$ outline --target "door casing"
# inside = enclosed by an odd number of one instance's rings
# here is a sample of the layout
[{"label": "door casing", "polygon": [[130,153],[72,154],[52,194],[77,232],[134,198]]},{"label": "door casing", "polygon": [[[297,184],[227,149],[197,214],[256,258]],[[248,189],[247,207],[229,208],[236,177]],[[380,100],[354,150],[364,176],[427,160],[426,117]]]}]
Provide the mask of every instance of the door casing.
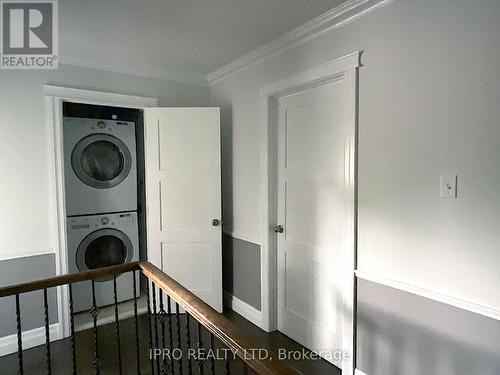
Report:
[{"label": "door casing", "polygon": [[342,356],[342,372],[353,375],[355,366],[355,287],[356,245],[357,209],[357,124],[358,100],[358,71],[361,53],[358,51],[266,86],[260,89],[261,159],[261,196],[262,218],[261,269],[261,296],[262,328],[269,332],[277,329],[277,238],[273,229],[277,222],[277,160],[278,98],[285,96],[327,83],[343,77],[346,81],[348,88],[347,106],[349,129],[345,146],[346,174],[344,180],[349,197],[348,210],[348,223],[346,223],[345,236],[349,248],[345,249],[346,256],[343,262],[343,289],[342,294],[344,317],[342,332],[342,352],[347,354]]},{"label": "door casing", "polygon": [[[49,216],[51,220],[51,229],[56,268],[56,276],[68,273],[67,244],[66,227],[67,229],[64,181],[63,118],[63,102],[68,102],[97,105],[142,109],[158,106],[158,99],[154,98],[128,95],[97,91],[45,85],[44,90],[46,110],[46,118],[51,162],[50,179],[51,202],[49,208]],[[55,329],[55,334],[50,336],[53,341],[70,336],[69,292],[67,286],[59,286],[57,290],[57,307],[59,320]]]}]

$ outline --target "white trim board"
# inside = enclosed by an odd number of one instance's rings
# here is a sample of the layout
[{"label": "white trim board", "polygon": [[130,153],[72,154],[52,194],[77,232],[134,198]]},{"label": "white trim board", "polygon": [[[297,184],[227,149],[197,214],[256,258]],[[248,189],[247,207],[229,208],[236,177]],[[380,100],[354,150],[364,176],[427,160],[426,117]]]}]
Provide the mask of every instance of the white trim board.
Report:
[{"label": "white trim board", "polygon": [[55,254],[55,250],[53,249],[48,249],[44,250],[40,249],[41,250],[33,250],[13,251],[5,253],[1,253],[0,256],[0,261],[4,261],[20,259],[39,256]]},{"label": "white trim board", "polygon": [[[22,332],[22,345],[23,351],[45,343],[46,339],[45,334],[45,326]],[[14,353],[18,351],[17,333],[0,338],[0,357]],[[54,323],[49,326],[50,341],[53,342],[61,339],[61,323]]]},{"label": "white trim board", "polygon": [[[63,113],[62,109],[64,100],[79,103],[143,109],[149,107],[157,107],[158,99],[154,98],[121,94],[99,91],[44,85],[44,91],[46,106],[46,120],[49,131],[50,153],[49,157],[50,175],[50,187],[51,193],[49,209],[49,215],[51,219],[51,231],[56,263],[56,275],[68,274],[66,227],[66,216],[64,182],[63,147],[63,136],[62,129]],[[68,287],[65,285],[57,287],[57,299],[58,315],[61,325],[61,337],[68,337],[70,333],[69,296]]]},{"label": "white trim board", "polygon": [[455,307],[493,319],[500,321],[500,310],[492,307],[483,305],[427,289],[400,281],[391,279],[365,271],[360,270],[356,270],[355,274],[357,278],[395,289],[416,295]]},{"label": "white trim board", "polygon": [[69,101],[73,100],[79,103],[93,104],[128,107],[141,109],[147,107],[154,107],[158,105],[158,99],[156,98],[130,95],[91,90],[49,85],[44,85],[43,89],[46,97],[55,97]]},{"label": "white trim board", "polygon": [[224,305],[231,309],[235,312],[240,315],[244,318],[260,328],[263,328],[262,312],[231,294],[230,292],[224,291]]},{"label": "white trim board", "polygon": [[208,86],[208,83],[204,74],[181,70],[155,67],[147,65],[138,65],[123,64],[121,65],[97,62],[84,59],[67,56],[60,56],[60,64],[80,67],[104,71],[124,74],[141,77],[159,79],[169,81],[185,83],[201,86]]},{"label": "white trim board", "polygon": [[285,79],[263,87],[259,91],[260,97],[273,96],[283,96],[298,90],[303,86],[315,86],[331,80],[349,70],[358,68],[361,64],[360,59],[361,55],[361,51],[356,51],[315,67],[302,71],[297,74]]},{"label": "white trim board", "polygon": [[355,369],[354,374],[355,375],[368,375],[362,371],[358,369]]},{"label": "white trim board", "polygon": [[383,7],[394,0],[349,0],[336,7],[286,33],[277,39],[273,40],[229,63],[211,73],[206,76],[209,85],[214,85],[242,71],[255,66],[262,62],[270,59],[334,29],[339,28],[364,16],[379,8]]}]

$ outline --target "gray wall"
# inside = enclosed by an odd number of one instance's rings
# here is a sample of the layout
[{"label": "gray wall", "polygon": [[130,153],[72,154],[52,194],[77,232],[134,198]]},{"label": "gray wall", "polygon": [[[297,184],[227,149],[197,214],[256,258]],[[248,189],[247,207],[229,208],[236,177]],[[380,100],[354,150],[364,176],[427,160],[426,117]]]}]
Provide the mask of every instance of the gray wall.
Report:
[{"label": "gray wall", "polygon": [[224,290],[257,309],[260,310],[261,306],[261,290],[260,267],[260,246],[256,244],[224,235],[223,238],[223,282]]},{"label": "gray wall", "polygon": [[[10,260],[0,262],[0,286],[4,286],[24,282],[42,279],[55,276],[55,260],[53,254],[21,258]],[[24,331],[40,327],[44,325],[44,303],[42,291],[25,293],[20,296],[21,315],[22,327]],[[0,337],[6,336],[16,333],[15,297],[4,297],[0,299]],[[57,311],[56,292],[55,287],[48,290],[49,304],[49,315],[51,324],[58,321]]]},{"label": "gray wall", "polygon": [[[260,159],[260,125],[259,91],[262,87],[357,50],[364,51],[359,76],[359,197],[358,259],[360,269],[383,277],[498,309],[500,305],[500,230],[500,206],[498,197],[500,154],[500,76],[498,72],[500,60],[500,2],[496,0],[394,0],[384,7],[340,28],[331,30],[288,51],[236,74],[210,88],[211,103],[222,107],[224,226],[234,237],[249,239],[258,244],[261,240]],[[360,316],[359,348],[360,366],[368,375],[498,374],[498,352],[499,322],[416,297],[389,290],[376,290],[361,283],[359,292]],[[439,177],[449,173],[460,175],[458,199],[444,200],[439,198]],[[232,275],[248,272],[249,264],[232,263]],[[383,310],[384,305],[391,306],[392,311]],[[260,272],[256,264],[252,272]]]},{"label": "gray wall", "polygon": [[500,375],[500,325],[498,321],[438,302],[370,282],[361,280],[358,284],[358,308],[357,367],[368,375]]}]

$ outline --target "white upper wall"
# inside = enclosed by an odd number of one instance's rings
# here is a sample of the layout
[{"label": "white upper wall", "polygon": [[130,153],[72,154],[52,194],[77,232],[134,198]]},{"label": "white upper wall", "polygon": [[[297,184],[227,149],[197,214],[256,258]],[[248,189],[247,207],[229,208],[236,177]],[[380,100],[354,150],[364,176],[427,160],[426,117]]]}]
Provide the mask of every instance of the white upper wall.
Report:
[{"label": "white upper wall", "polygon": [[206,106],[208,102],[208,88],[180,83],[131,76],[127,75],[61,65],[58,71],[14,71],[0,70],[0,169],[2,180],[0,184],[0,259],[11,254],[27,254],[55,249],[55,238],[51,238],[49,202],[52,195],[50,177],[51,164],[49,145],[49,128],[47,124],[43,85],[47,84],[142,96],[157,97],[161,106]]},{"label": "white upper wall", "polygon": [[[223,188],[225,229],[237,237],[260,243],[260,203],[259,88],[306,69],[358,50],[364,51],[359,77],[359,268],[371,273],[495,308],[500,311],[500,295],[497,288],[500,283],[500,202],[498,194],[500,183],[500,75],[498,69],[500,62],[500,3],[496,0],[398,0],[339,29],[334,30],[223,81],[210,89],[211,104],[223,106]],[[440,174],[459,175],[458,200],[444,200],[439,197]]]}]

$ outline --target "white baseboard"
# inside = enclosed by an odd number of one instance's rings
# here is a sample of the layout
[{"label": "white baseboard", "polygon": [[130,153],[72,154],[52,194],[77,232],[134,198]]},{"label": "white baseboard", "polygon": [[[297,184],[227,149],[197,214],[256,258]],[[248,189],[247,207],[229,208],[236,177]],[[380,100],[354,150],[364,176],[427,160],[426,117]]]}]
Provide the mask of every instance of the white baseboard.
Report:
[{"label": "white baseboard", "polygon": [[367,374],[358,369],[356,369],[355,368],[354,375],[367,375]]},{"label": "white baseboard", "polygon": [[[88,321],[75,326],[75,332],[79,332],[93,328],[93,321]],[[114,314],[101,319],[98,319],[97,326],[100,326],[116,322],[115,321]],[[122,320],[130,318],[134,316],[134,310],[128,310],[124,312],[118,314],[119,320]],[[147,313],[147,306],[145,307],[138,308],[138,315],[141,315]]]},{"label": "white baseboard", "polygon": [[[22,332],[22,346],[23,350],[31,348],[44,344],[46,339],[45,334],[45,326]],[[0,338],[0,357],[14,353],[16,353],[18,349],[17,334],[11,334],[13,335],[5,336]],[[49,326],[50,340],[55,341],[62,339],[61,330],[61,323],[54,323]]]},{"label": "white baseboard", "polygon": [[224,291],[224,301],[226,306],[230,308],[235,312],[243,317],[263,330],[263,319],[262,312],[258,310],[252,306],[234,296],[228,292]]}]

